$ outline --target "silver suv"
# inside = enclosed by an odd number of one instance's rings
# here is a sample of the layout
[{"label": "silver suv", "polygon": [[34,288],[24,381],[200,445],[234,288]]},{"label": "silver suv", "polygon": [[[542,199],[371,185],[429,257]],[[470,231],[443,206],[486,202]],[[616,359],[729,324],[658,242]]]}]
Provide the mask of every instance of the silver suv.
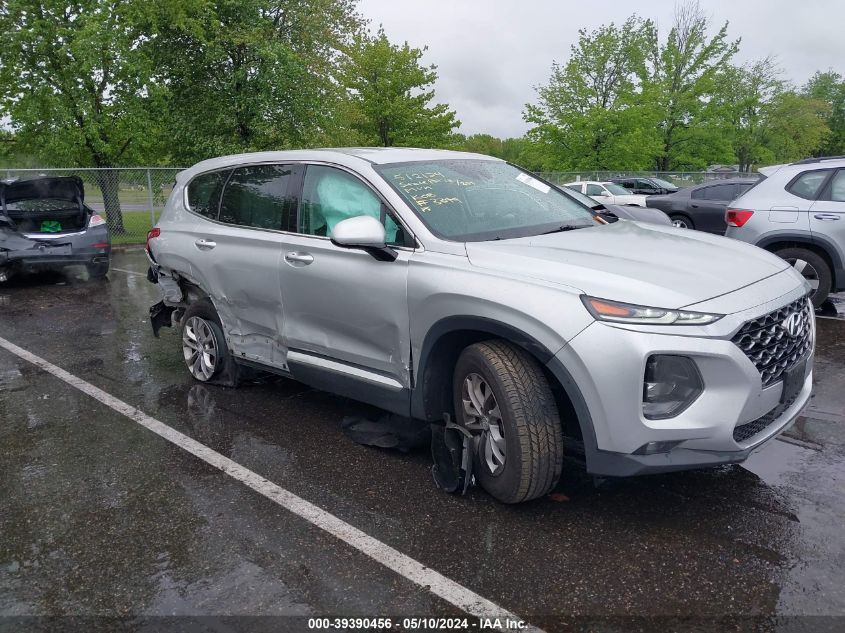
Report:
[{"label": "silver suv", "polygon": [[794,266],[807,280],[813,291],[811,297],[815,307],[819,307],[826,299],[829,293],[845,289],[845,184],[845,157],[807,159],[788,165],[779,165],[760,169],[763,179],[733,202],[726,212],[727,236],[753,244],[775,253]]},{"label": "silver suv", "polygon": [[471,434],[477,457],[475,476],[500,501],[518,503],[547,493],[559,480],[564,450],[582,454],[591,474],[621,476],[739,462],[794,421],[810,397],[815,326],[805,279],[784,261],[763,250],[720,237],[628,221],[609,223],[563,191],[505,162],[478,154],[412,149],[347,149],[277,152],[230,156],[202,162],[179,174],[161,220],[149,236],[150,279],[158,283],[164,300],[150,309],[154,330],[173,324],[181,326],[181,347],[188,369],[197,380],[236,385],[244,371],[270,371],[416,419],[436,423],[451,415]]}]

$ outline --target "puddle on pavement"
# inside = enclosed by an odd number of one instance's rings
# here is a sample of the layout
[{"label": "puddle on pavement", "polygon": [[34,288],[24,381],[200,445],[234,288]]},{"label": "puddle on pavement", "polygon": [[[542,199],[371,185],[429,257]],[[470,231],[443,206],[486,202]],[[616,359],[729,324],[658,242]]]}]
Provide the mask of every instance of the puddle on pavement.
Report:
[{"label": "puddle on pavement", "polygon": [[800,472],[807,462],[817,451],[810,448],[806,448],[783,440],[775,439],[758,451],[754,453],[742,464],[742,468],[758,476],[762,481],[771,486],[777,486],[786,483],[790,475]]}]

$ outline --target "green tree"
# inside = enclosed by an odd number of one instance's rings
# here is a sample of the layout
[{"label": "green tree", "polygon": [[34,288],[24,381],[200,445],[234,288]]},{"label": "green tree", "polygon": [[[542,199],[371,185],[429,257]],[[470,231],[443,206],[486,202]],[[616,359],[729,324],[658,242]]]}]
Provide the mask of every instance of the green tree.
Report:
[{"label": "green tree", "polygon": [[513,163],[518,161],[525,145],[525,140],[520,138],[513,138],[501,139],[488,134],[480,133],[465,137],[461,135],[457,135],[455,147],[460,150],[488,155],[503,159]]},{"label": "green tree", "polygon": [[755,165],[774,161],[774,155],[767,142],[770,136],[769,124],[776,99],[786,88],[779,69],[770,57],[739,67],[729,66],[719,73],[717,81],[721,89],[714,97],[712,108],[718,112],[724,123],[723,135],[731,141],[739,171],[750,172]]},{"label": "green tree", "polygon": [[422,66],[421,61],[425,49],[412,48],[407,42],[396,46],[389,41],[381,28],[376,35],[357,35],[340,65],[339,82],[348,92],[350,102],[349,127],[359,133],[362,143],[383,146],[395,145],[429,147],[443,147],[454,143],[453,131],[461,124],[446,104],[431,104],[434,97],[433,85],[437,79],[436,66]]},{"label": "green tree", "polygon": [[696,1],[677,6],[673,26],[664,43],[660,44],[656,29],[649,34],[651,42],[648,63],[648,73],[643,82],[642,98],[659,117],[658,128],[660,139],[660,149],[655,158],[654,168],[661,171],[689,168],[704,168],[709,162],[730,157],[730,145],[717,133],[719,112],[708,106],[709,99],[721,89],[717,81],[721,69],[726,68],[738,49],[739,40],[729,41],[727,21],[714,35],[710,35],[710,20]]},{"label": "green tree", "polygon": [[790,162],[808,157],[817,148],[823,145],[830,132],[826,121],[830,108],[824,101],[805,96],[791,91],[787,91],[777,96],[773,102],[767,127],[769,136],[767,144],[775,158],[775,162]]},{"label": "green tree", "polygon": [[821,145],[813,149],[813,154],[833,156],[838,155],[845,155],[845,78],[839,73],[830,70],[826,72],[817,72],[804,87],[803,92],[808,97],[825,102],[828,106],[828,111],[825,117],[825,121],[830,131]]},{"label": "green tree", "polygon": [[616,168],[641,169],[646,167],[657,148],[652,113],[639,99],[637,93],[640,78],[644,73],[649,37],[654,27],[650,21],[631,16],[620,27],[612,23],[590,32],[582,29],[566,64],[553,63],[549,84],[537,88],[539,104],[527,104],[524,119],[533,126],[528,135],[530,142],[523,155],[528,162],[544,169],[607,169]]},{"label": "green tree", "polygon": [[148,30],[157,34],[153,46],[159,72],[169,91],[168,131],[174,160],[183,164],[222,154],[304,146],[325,135],[341,94],[333,80],[341,50],[361,26],[361,19],[354,11],[354,0],[187,0],[178,4],[167,0],[156,0],[155,10],[149,14]]},{"label": "green tree", "polygon": [[124,232],[118,196],[119,178],[113,167],[148,160],[154,155],[162,109],[161,93],[153,78],[153,68],[144,44],[149,38],[135,27],[134,14],[144,8],[137,0],[81,0],[71,3],[54,0],[6,0],[0,7],[0,109],[11,121],[18,147],[39,155],[49,164],[99,167],[97,182],[102,190],[109,227],[116,233]]}]

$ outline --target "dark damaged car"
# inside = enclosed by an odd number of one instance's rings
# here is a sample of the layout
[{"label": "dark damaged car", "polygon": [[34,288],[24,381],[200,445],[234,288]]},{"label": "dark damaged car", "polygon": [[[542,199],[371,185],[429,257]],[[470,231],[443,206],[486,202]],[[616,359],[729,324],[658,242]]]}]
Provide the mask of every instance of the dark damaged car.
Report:
[{"label": "dark damaged car", "polygon": [[109,232],[104,218],[85,204],[83,183],[79,177],[71,176],[38,178],[12,182],[0,182],[0,283],[19,272],[34,272],[42,270],[60,270],[70,266],[85,266],[91,278],[103,277],[108,273],[111,247]]}]

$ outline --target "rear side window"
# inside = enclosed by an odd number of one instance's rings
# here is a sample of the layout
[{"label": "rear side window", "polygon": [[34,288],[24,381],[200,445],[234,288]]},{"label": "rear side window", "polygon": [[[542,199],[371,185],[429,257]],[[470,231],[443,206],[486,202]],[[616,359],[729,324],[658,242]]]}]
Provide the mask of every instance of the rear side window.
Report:
[{"label": "rear side window", "polygon": [[829,195],[825,195],[825,199],[836,202],[845,202],[845,169],[838,171],[831,181],[829,189]]},{"label": "rear side window", "polygon": [[217,219],[220,197],[226,180],[231,170],[225,170],[203,174],[196,177],[189,183],[187,190],[187,197],[189,209],[198,214],[211,219]]},{"label": "rear side window", "polygon": [[731,184],[720,184],[702,188],[692,192],[692,197],[698,199],[703,199],[715,201],[728,202],[734,199],[736,190],[735,185]]},{"label": "rear side window", "polygon": [[256,165],[236,168],[225,187],[220,206],[219,221],[240,226],[278,230],[288,230],[290,226],[290,203],[288,199],[288,189],[293,168],[285,165]]},{"label": "rear side window", "polygon": [[797,196],[807,199],[812,200],[816,199],[821,188],[830,173],[830,170],[806,171],[793,180],[787,187],[787,191]]}]

